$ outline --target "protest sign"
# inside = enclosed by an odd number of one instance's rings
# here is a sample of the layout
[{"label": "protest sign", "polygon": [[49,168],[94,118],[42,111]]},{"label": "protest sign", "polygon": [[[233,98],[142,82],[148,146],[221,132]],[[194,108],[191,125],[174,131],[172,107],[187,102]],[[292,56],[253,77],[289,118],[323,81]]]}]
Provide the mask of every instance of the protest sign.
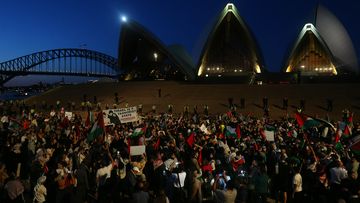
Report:
[{"label": "protest sign", "polygon": [[146,146],[145,145],[142,145],[138,146],[130,146],[130,156],[135,156],[144,154],[146,150]]},{"label": "protest sign", "polygon": [[135,107],[128,107],[130,108],[125,108],[113,109],[103,110],[104,116],[104,121],[105,125],[116,125],[122,123],[135,122],[139,120],[139,118],[137,112],[137,108]]}]

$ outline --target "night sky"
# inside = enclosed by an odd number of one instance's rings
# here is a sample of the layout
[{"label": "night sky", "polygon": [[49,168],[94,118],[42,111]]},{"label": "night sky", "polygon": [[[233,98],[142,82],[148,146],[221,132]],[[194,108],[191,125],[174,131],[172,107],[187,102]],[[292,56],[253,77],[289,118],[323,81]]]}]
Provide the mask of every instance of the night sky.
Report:
[{"label": "night sky", "polygon": [[[1,62],[39,51],[60,48],[78,48],[85,44],[86,48],[102,52],[112,56],[117,57],[119,37],[121,26],[121,16],[125,15],[143,25],[152,32],[167,45],[176,44],[182,44],[194,59],[196,65],[207,32],[221,11],[229,1],[217,0],[173,0],[167,1],[161,0],[32,0],[1,1],[0,24],[0,58]],[[354,0],[271,0],[238,0],[229,2],[234,3],[243,19],[248,25],[254,34],[258,42],[265,61],[266,68],[271,71],[276,72],[280,70],[284,60],[295,39],[305,23],[314,22],[314,11],[319,1],[338,17],[348,31],[352,39],[359,59],[360,53],[360,28],[359,24],[360,14],[360,0]]]}]

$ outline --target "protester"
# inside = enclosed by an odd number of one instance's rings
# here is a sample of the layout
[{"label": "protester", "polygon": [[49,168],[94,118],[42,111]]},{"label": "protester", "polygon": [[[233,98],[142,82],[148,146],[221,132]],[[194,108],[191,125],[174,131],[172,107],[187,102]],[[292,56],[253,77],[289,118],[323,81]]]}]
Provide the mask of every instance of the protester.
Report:
[{"label": "protester", "polygon": [[[111,124],[105,127],[103,115],[98,112],[76,112],[70,119],[65,116],[62,108],[48,112],[24,106],[15,107],[8,105],[1,106],[8,111],[0,111],[1,122],[0,139],[0,202],[125,202],[168,202],[172,203],[212,201],[225,202],[266,202],[269,198],[285,202],[328,202],[342,200],[355,202],[359,200],[359,157],[355,145],[359,143],[360,128],[358,123],[353,123],[350,112],[338,121],[319,121],[307,124],[309,116],[297,111],[295,118],[284,117],[280,120],[272,120],[268,114],[265,119],[242,114],[233,109],[225,114],[213,115],[196,111],[190,112],[187,105],[183,114],[175,114],[173,110],[166,113],[154,111],[148,113],[138,112],[141,116],[141,121]],[[135,146],[145,151],[134,155]],[[263,106],[269,105],[266,97]],[[87,120],[79,115],[86,115]],[[95,115],[96,120],[90,119]]]},{"label": "protester", "polygon": [[37,203],[42,203],[46,201],[47,190],[44,184],[46,180],[46,176],[42,176],[38,179],[37,183],[38,182],[36,186],[34,188],[34,202]]}]

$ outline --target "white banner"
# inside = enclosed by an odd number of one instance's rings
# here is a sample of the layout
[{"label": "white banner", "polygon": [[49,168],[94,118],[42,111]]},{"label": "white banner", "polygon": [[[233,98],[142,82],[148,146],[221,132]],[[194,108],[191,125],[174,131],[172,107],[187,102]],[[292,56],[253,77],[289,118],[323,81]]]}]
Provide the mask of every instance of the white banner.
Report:
[{"label": "white banner", "polygon": [[274,135],[274,131],[269,131],[265,130],[265,134],[267,142],[268,141],[275,141]]},{"label": "white banner", "polygon": [[103,110],[104,116],[104,121],[105,125],[116,125],[122,123],[135,122],[139,120],[139,118],[137,112],[137,108],[135,107],[131,107],[127,108],[113,109]]},{"label": "white banner", "polygon": [[145,153],[146,147],[145,145],[142,145],[138,146],[130,146],[130,156],[134,156],[141,155]]}]

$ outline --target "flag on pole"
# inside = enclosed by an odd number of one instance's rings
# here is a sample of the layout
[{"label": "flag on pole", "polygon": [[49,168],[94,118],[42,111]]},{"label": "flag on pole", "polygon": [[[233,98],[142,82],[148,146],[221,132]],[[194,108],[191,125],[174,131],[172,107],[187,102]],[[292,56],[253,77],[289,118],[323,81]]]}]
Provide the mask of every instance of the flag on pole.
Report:
[{"label": "flag on pole", "polygon": [[88,135],[87,140],[88,142],[92,142],[94,140],[99,136],[105,133],[105,126],[103,117],[103,113],[101,112],[99,112],[97,116],[97,118],[89,134]]},{"label": "flag on pole", "polygon": [[341,121],[343,122],[338,122],[338,129],[342,131],[342,135],[344,135],[346,137],[350,136],[352,134],[352,130],[351,125],[350,125],[345,121]]},{"label": "flag on pole", "polygon": [[353,121],[353,113],[348,112],[350,113],[346,114],[349,116],[344,118],[345,120],[344,124],[345,123],[346,124],[344,129],[343,132],[345,133],[342,133],[346,136],[350,136],[352,135]]},{"label": "flag on pole", "polygon": [[320,122],[318,120],[304,114],[298,113],[298,111],[295,115],[295,117],[299,126],[300,127],[306,130],[307,129],[320,125]]}]

